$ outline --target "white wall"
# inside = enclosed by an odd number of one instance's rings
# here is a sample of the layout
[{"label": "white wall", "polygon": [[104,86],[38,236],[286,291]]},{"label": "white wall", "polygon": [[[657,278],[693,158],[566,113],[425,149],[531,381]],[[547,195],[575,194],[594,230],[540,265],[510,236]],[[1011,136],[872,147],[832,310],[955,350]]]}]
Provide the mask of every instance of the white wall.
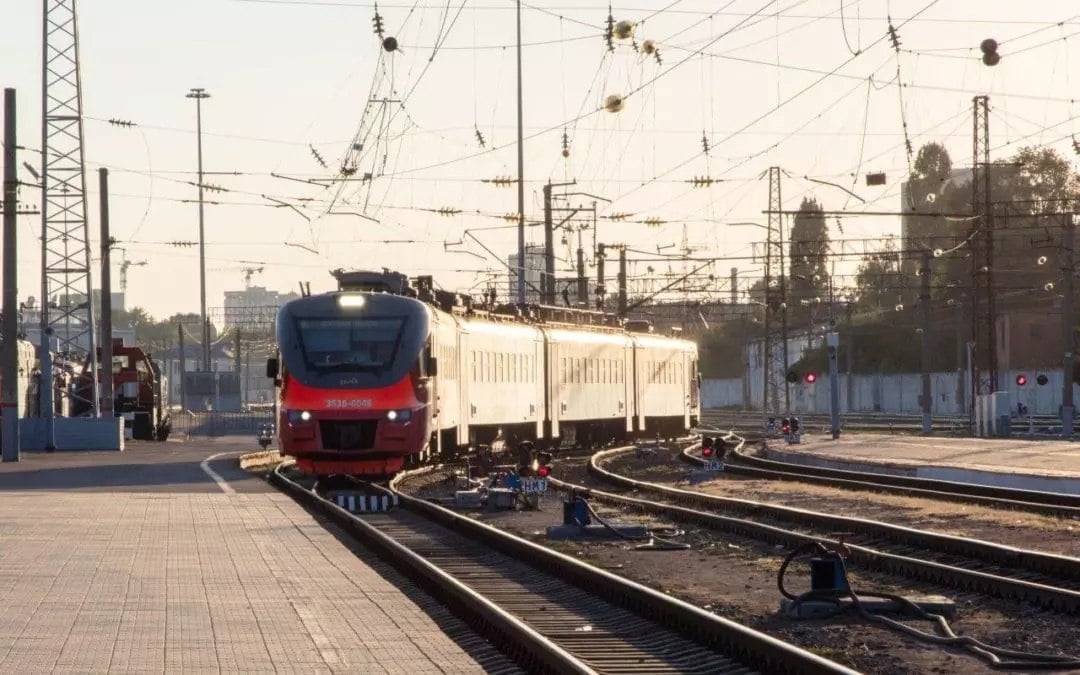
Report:
[{"label": "white wall", "polygon": [[[841,411],[920,414],[921,375],[917,374],[852,375],[849,395],[848,377],[842,373],[839,377]],[[1060,370],[1034,371],[1014,370],[999,373],[999,391],[1009,391],[1011,407],[1015,412],[1018,402],[1024,403],[1033,414],[1057,415],[1061,403],[1063,376]],[[744,402],[743,378],[705,379],[702,383],[702,408],[729,407],[760,408],[762,382],[750,381],[751,403]],[[932,414],[937,415],[966,415],[958,400],[958,372],[931,373]],[[797,384],[790,387],[793,412],[827,412],[829,408],[830,390],[828,376],[825,372],[814,385]],[[1021,388],[1015,383],[1018,374],[1027,376],[1027,384]],[[1039,386],[1035,380],[1039,374],[1045,374],[1049,380],[1046,385]],[[1074,401],[1080,404],[1080,387],[1073,384]],[[970,387],[965,378],[964,399],[969,400]]]}]

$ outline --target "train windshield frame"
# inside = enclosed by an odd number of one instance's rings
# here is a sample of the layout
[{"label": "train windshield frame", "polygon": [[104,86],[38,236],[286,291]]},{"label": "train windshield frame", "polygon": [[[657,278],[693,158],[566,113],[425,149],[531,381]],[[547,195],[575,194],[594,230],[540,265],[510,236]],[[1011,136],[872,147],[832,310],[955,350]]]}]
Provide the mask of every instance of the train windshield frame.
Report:
[{"label": "train windshield frame", "polygon": [[295,326],[301,354],[306,368],[313,373],[346,372],[363,372],[379,374],[393,369],[408,321],[407,316],[342,317],[297,318]]}]

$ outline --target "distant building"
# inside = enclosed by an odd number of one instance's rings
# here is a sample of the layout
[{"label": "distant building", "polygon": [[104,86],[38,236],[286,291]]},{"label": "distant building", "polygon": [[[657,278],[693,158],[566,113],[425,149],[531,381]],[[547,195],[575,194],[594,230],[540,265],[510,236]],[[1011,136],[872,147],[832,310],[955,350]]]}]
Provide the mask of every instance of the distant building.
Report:
[{"label": "distant building", "polygon": [[296,293],[282,293],[259,286],[253,286],[240,291],[225,291],[224,322],[224,329],[235,327],[254,329],[256,327],[272,327],[279,308],[287,302],[300,296]]},{"label": "distant building", "polygon": [[[68,305],[74,306],[75,310],[65,322],[52,324],[54,335],[54,349],[57,340],[72,341],[77,348],[84,352],[89,352],[89,335],[87,327],[88,314],[85,307],[86,297],[80,293],[55,297],[50,304],[50,308],[57,308]],[[20,303],[19,330],[23,338],[36,346],[40,345],[41,337],[41,306],[36,297],[29,297]],[[113,339],[122,339],[124,345],[134,346],[135,334],[134,329],[113,327],[112,333]],[[94,289],[93,294],[96,337],[100,335],[101,325],[101,290]],[[123,293],[112,293],[112,309],[121,311],[125,310],[125,298]],[[56,318],[58,309],[51,309],[49,318]]]},{"label": "distant building", "polygon": [[[540,244],[527,244],[525,248],[525,302],[532,304],[540,303],[542,298],[540,292],[545,265],[545,246]],[[518,295],[518,281],[519,257],[517,253],[513,253],[508,257],[509,273],[509,287],[510,291],[508,301],[517,303]]]},{"label": "distant building", "polygon": [[1063,353],[1060,309],[1055,310],[1015,310],[1001,313],[996,318],[996,331],[997,365],[999,373],[1019,369],[1050,369],[1061,366]]},{"label": "distant building", "polygon": [[[273,382],[265,376],[266,359],[273,354],[275,339],[275,325],[278,311],[282,305],[299,297],[298,293],[283,293],[258,286],[252,286],[242,290],[225,292],[225,304],[222,318],[224,351],[227,355],[219,366],[216,354],[212,359],[217,370],[239,370],[239,400],[241,405],[269,403],[274,395]],[[188,408],[198,403],[189,395]],[[237,330],[239,334],[239,355],[236,354]],[[189,360],[186,367],[193,369]]]}]

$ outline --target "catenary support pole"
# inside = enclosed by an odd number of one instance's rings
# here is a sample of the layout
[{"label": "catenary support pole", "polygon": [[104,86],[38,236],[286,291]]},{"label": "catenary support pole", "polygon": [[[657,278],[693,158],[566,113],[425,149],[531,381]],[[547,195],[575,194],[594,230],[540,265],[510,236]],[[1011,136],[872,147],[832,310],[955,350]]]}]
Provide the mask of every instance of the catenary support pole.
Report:
[{"label": "catenary support pole", "polygon": [[605,309],[605,297],[606,293],[605,282],[605,271],[606,245],[600,242],[597,246],[596,256],[597,262],[597,285],[596,292],[597,296],[596,305],[597,310],[602,311]]},{"label": "catenary support pole", "polygon": [[182,412],[187,411],[186,388],[186,360],[183,325],[179,320],[177,325],[178,331],[179,363],[179,375],[180,407]]},{"label": "catenary support pole", "polygon": [[[110,254],[112,242],[110,232],[108,186],[108,168],[99,168],[100,234],[101,232],[101,309],[102,313],[100,346],[101,362],[99,369],[102,381],[101,394],[101,417],[111,418],[114,413],[114,388],[112,362],[113,356],[112,330],[111,267]],[[91,359],[97,356],[91,354]]]},{"label": "catenary support pole", "polygon": [[2,458],[5,462],[20,461],[20,443],[18,413],[18,359],[17,218],[17,186],[16,89],[6,88],[4,94],[3,241],[3,349],[0,358],[0,371],[2,375],[2,390],[0,394],[0,410],[2,417]]},{"label": "catenary support pole", "polygon": [[1074,424],[1073,375],[1075,359],[1075,322],[1073,301],[1075,265],[1074,251],[1075,239],[1075,223],[1073,214],[1063,214],[1063,253],[1062,257],[1063,285],[1062,317],[1063,343],[1063,381],[1061,414],[1062,424],[1062,437],[1072,438]]},{"label": "catenary support pole", "polygon": [[518,162],[518,235],[517,301],[518,305],[525,305],[525,250],[524,175],[523,92],[522,69],[522,39],[521,0],[517,0],[517,7],[517,140]]},{"label": "catenary support pole", "polygon": [[543,186],[544,216],[544,239],[545,243],[544,256],[544,277],[541,284],[541,290],[543,295],[542,302],[548,305],[554,305],[556,289],[555,278],[554,229],[552,210],[552,186],[549,182]]},{"label": "catenary support pole", "polygon": [[929,335],[931,326],[930,315],[930,251],[923,250],[921,257],[920,273],[921,277],[920,290],[920,300],[922,319],[922,323],[920,339],[921,347],[921,386],[922,434],[930,434],[932,426],[932,407],[930,369]]},{"label": "catenary support pole", "polygon": [[838,348],[839,344],[838,333],[835,328],[835,322],[832,322],[831,330],[827,335],[827,344],[830,384],[830,422],[831,436],[834,440],[840,437],[840,412]]},{"label": "catenary support pole", "polygon": [[627,253],[626,246],[624,245],[619,247],[618,297],[618,316],[625,319],[628,311],[627,270]]}]

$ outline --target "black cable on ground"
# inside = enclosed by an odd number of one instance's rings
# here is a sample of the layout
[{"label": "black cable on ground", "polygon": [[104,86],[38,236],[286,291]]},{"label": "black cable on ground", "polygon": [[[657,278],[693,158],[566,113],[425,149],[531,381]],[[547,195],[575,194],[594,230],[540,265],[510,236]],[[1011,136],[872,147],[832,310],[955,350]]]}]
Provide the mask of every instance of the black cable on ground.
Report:
[{"label": "black cable on ground", "polygon": [[[635,550],[652,551],[677,550],[687,550],[692,547],[688,544],[673,541],[655,536],[655,533],[649,529],[649,542],[635,546]],[[607,529],[613,532],[618,536],[627,540],[636,540],[639,538],[630,536],[622,532],[610,524],[603,518],[602,518],[587,500],[579,496],[575,496],[575,500],[583,503],[593,518]]]},{"label": "black cable on ground", "polygon": [[[1080,657],[1048,655],[1007,649],[988,644],[968,636],[959,636],[952,629],[945,617],[926,611],[916,603],[905,597],[891,593],[871,592],[856,593],[849,580],[843,558],[818,542],[809,542],[796,548],[785,557],[778,572],[777,582],[779,590],[783,596],[794,601],[793,608],[806,601],[821,601],[835,603],[839,613],[843,608],[843,598],[849,598],[852,606],[864,619],[881,624],[925,641],[942,646],[963,648],[987,663],[990,668],[1000,670],[1063,670],[1080,668]],[[796,596],[785,588],[783,578],[790,563],[804,553],[809,553],[833,557],[841,567],[841,577],[847,588],[827,591],[812,591]],[[940,634],[929,633],[865,609],[860,601],[863,596],[890,600],[916,617],[933,622]]]}]

